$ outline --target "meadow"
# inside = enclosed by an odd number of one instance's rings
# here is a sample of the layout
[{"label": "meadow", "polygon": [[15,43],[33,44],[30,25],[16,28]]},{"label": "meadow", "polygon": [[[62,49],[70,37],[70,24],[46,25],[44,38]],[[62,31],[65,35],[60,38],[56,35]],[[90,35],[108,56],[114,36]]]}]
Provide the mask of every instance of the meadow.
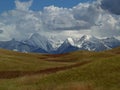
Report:
[{"label": "meadow", "polygon": [[65,54],[61,54],[57,55],[28,53],[23,53],[6,50],[0,49],[0,90],[119,90],[120,88],[120,48],[114,48],[116,49],[99,52],[79,51],[69,53]]}]

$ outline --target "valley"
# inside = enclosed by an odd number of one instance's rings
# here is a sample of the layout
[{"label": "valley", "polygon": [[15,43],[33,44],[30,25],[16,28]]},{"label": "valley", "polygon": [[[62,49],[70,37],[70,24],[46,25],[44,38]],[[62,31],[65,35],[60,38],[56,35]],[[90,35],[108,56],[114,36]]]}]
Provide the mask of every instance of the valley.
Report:
[{"label": "valley", "polygon": [[80,51],[63,54],[51,55],[53,54],[41,54],[27,53],[23,53],[12,51],[1,49],[0,50],[0,90],[57,90],[107,90],[118,90],[120,85],[119,83],[120,79],[119,77],[120,73],[120,48],[115,48],[115,49],[99,52]]}]

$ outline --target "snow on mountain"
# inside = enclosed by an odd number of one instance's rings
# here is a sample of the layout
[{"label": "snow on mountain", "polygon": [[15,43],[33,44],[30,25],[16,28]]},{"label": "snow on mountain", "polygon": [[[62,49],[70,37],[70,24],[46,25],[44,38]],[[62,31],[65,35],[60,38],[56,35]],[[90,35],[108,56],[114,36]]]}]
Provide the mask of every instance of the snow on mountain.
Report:
[{"label": "snow on mountain", "polygon": [[61,46],[57,49],[57,53],[65,53],[73,51],[80,49],[79,48],[75,46],[74,41],[72,38],[67,38]]},{"label": "snow on mountain", "polygon": [[89,41],[89,40],[92,36],[85,35],[83,36],[77,40],[75,42],[76,46],[80,48],[82,48],[82,44],[87,41]]},{"label": "snow on mountain", "polygon": [[71,38],[67,38],[64,42],[63,44],[74,46],[75,45],[73,39]]},{"label": "snow on mountain", "polygon": [[30,52],[45,53],[49,53],[49,52],[52,48],[52,46],[51,45],[45,37],[40,35],[36,33],[32,35],[31,36],[28,40],[22,41],[17,41],[14,39],[13,39],[9,41],[0,41],[0,48],[9,49],[10,50],[24,52]]},{"label": "snow on mountain", "polygon": [[95,51],[100,51],[108,49],[108,47],[105,47],[107,46],[103,44],[100,39],[97,38],[93,36],[83,35],[85,36],[83,36],[77,41],[77,45],[80,49],[84,50]]},{"label": "snow on mountain", "polygon": [[10,50],[24,52],[31,52],[35,47],[29,45],[15,40],[16,39],[13,39],[9,41],[0,41],[0,48],[9,49]]},{"label": "snow on mountain", "polygon": [[35,33],[32,35],[31,36],[28,40],[24,41],[26,44],[33,46],[39,49],[40,48],[46,51],[50,51],[52,48],[52,46],[49,42],[47,38],[37,33]]},{"label": "snow on mountain", "polygon": [[52,37],[54,36],[48,38],[49,42],[52,46],[54,50],[56,50],[63,44],[64,40],[59,39],[56,37]]},{"label": "snow on mountain", "polygon": [[118,39],[114,37],[110,37],[110,38],[103,39],[102,42],[106,45],[111,48],[114,48],[120,46],[120,40],[118,40]]},{"label": "snow on mountain", "polygon": [[72,38],[70,37],[63,41],[63,40],[53,37],[51,38],[46,38],[46,37],[41,35],[37,33],[32,34],[27,40],[22,41],[18,41],[14,39],[13,39],[9,41],[0,41],[0,48],[8,49],[10,50],[23,52],[27,52],[44,53],[49,53],[54,54],[65,53],[74,51],[78,50],[82,50],[97,51],[101,51],[114,48],[120,46],[120,40],[119,40],[114,37],[109,38],[99,39],[93,36],[87,35],[83,35],[82,37],[75,39],[77,38]]}]

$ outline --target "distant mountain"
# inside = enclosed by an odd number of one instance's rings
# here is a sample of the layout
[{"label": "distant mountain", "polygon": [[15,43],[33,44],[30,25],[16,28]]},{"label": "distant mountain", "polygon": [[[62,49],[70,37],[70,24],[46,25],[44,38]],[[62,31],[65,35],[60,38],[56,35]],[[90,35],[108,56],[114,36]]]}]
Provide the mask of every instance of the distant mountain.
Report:
[{"label": "distant mountain", "polygon": [[54,51],[55,51],[63,44],[64,40],[59,39],[55,37],[52,37],[48,38],[49,43],[52,45]]},{"label": "distant mountain", "polygon": [[119,47],[120,45],[120,41],[114,37],[110,37],[112,38],[107,38],[102,40],[102,42],[110,48],[112,48]]},{"label": "distant mountain", "polygon": [[101,40],[93,36],[92,36],[85,35],[81,37],[77,42],[77,46],[82,50],[96,51],[100,51],[105,50],[110,48],[104,44]]},{"label": "distant mountain", "polygon": [[47,38],[37,33],[32,34],[27,40],[22,41],[18,41],[14,39],[13,39],[9,41],[0,41],[0,48],[1,48],[17,51],[23,52],[27,52],[44,53],[48,53],[55,54],[66,53],[78,50],[82,50],[97,51],[101,51],[111,49],[117,47],[119,47],[120,45],[120,40],[119,40],[114,37],[112,37],[104,39],[99,39],[93,36],[85,35],[77,39],[72,38],[68,38],[65,40],[64,41],[60,40],[58,41],[54,39],[56,38]]},{"label": "distant mountain", "polygon": [[35,33],[32,35],[31,36],[28,40],[26,40],[23,42],[31,46],[33,46],[37,48],[36,50],[38,51],[39,50],[43,50],[48,51],[48,52],[53,50],[52,46],[49,42],[47,38],[37,33]]},{"label": "distant mountain", "polygon": [[36,48],[25,43],[17,41],[14,39],[13,39],[9,41],[0,41],[0,48],[9,49],[10,50],[24,52],[29,52],[34,51],[32,50]]},{"label": "distant mountain", "polygon": [[62,45],[57,49],[56,53],[65,53],[73,51],[79,50],[79,48],[75,46],[74,40],[71,38],[67,38],[69,39],[66,39]]},{"label": "distant mountain", "polygon": [[32,35],[28,40],[22,41],[17,41],[14,39],[13,39],[9,41],[0,41],[0,48],[9,49],[10,50],[24,52],[29,52],[44,53],[49,53],[46,51],[51,49],[51,48],[49,43],[47,43],[47,39],[40,35],[35,33],[35,34]]}]

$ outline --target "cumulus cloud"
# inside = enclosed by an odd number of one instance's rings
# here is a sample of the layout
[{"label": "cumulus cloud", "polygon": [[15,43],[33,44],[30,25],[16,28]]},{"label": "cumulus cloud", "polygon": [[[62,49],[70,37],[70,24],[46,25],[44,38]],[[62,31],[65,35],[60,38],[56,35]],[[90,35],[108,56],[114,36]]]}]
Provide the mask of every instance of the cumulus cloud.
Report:
[{"label": "cumulus cloud", "polygon": [[[74,7],[73,6],[72,12],[75,19],[75,21],[81,22],[85,22],[83,23],[83,27],[79,29],[84,29],[82,28],[87,29],[88,29],[94,25],[95,25],[95,22],[97,18],[98,18],[101,11],[98,5],[95,3],[89,4],[91,3],[82,3],[84,4],[80,4]],[[78,24],[81,25],[81,23]]]},{"label": "cumulus cloud", "polygon": [[114,36],[120,36],[120,16],[114,12],[110,11],[111,12],[115,14],[112,14],[106,11],[107,8],[106,8],[102,6],[104,1],[108,1],[106,0],[96,1],[89,3],[81,3],[71,8],[62,8],[58,7],[51,5],[53,6],[44,7],[42,11],[35,11],[29,10],[29,9],[32,4],[32,0],[31,0],[27,2],[21,2],[18,0],[15,1],[16,7],[16,9],[0,14],[0,32],[1,32],[0,36],[0,40],[8,40],[14,38],[18,40],[22,40],[27,38],[33,33],[38,33],[43,34],[47,37],[51,36],[49,35],[55,36],[62,37],[60,38],[72,37],[78,37],[82,35],[83,34],[87,34],[95,36],[105,37]]},{"label": "cumulus cloud", "polygon": [[19,0],[15,0],[16,8],[16,9],[21,10],[25,11],[23,10],[29,10],[30,6],[31,6],[33,1],[31,0],[27,2],[20,2]]},{"label": "cumulus cloud", "polygon": [[87,29],[94,25],[95,24],[95,20],[98,18],[100,11],[100,9],[98,5],[94,3],[92,4],[87,3],[83,3],[82,5],[82,3],[78,5],[73,7],[73,8],[68,9],[66,8],[61,8],[53,6],[45,7],[42,13],[43,19],[44,24],[48,26],[49,29],[58,30],[76,30]]},{"label": "cumulus cloud", "polygon": [[15,39],[20,40],[28,38],[30,34],[41,30],[42,30],[42,26],[43,26],[41,22],[41,13],[39,12],[34,12],[30,10],[29,9],[29,8],[32,4],[32,0],[31,0],[27,2],[21,2],[17,0],[15,1],[16,3],[16,9],[8,11],[9,12],[5,12],[0,15],[0,30],[2,30],[5,32],[1,34],[0,37],[1,38],[3,39],[4,36],[5,40],[9,40],[13,38],[17,38]]}]

